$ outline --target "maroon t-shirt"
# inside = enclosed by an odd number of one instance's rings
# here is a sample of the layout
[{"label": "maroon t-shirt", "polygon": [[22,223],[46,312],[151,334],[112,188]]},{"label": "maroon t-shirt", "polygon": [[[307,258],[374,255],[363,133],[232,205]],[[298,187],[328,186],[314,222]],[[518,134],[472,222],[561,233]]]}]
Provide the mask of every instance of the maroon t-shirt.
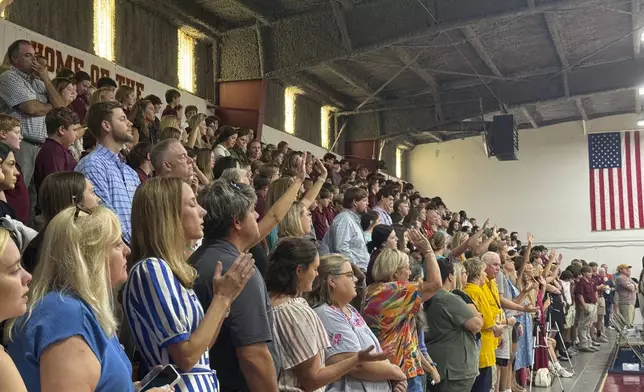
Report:
[{"label": "maroon t-shirt", "polygon": [[53,139],[47,138],[41,148],[35,160],[34,175],[34,183],[38,192],[41,184],[48,175],[58,172],[70,172],[74,170],[77,164],[70,151],[70,150]]},{"label": "maroon t-shirt", "polygon": [[87,112],[87,108],[89,104],[85,95],[78,95],[76,99],[67,107],[77,114],[79,118],[81,124],[84,124],[85,117]]},{"label": "maroon t-shirt", "polygon": [[163,109],[162,116],[171,115],[177,116],[177,111],[173,108],[170,106],[168,104],[164,110]]},{"label": "maroon t-shirt", "polygon": [[[28,189],[24,182],[23,175],[19,175],[14,189],[5,192],[7,203],[15,210],[16,218],[26,225],[29,225],[30,209],[30,197]],[[21,172],[21,168],[16,164],[18,171]]]},{"label": "maroon t-shirt", "polygon": [[582,296],[585,303],[590,304],[595,304],[597,301],[597,294],[595,282],[593,278],[587,279],[582,277],[577,284],[575,288],[575,296]]}]

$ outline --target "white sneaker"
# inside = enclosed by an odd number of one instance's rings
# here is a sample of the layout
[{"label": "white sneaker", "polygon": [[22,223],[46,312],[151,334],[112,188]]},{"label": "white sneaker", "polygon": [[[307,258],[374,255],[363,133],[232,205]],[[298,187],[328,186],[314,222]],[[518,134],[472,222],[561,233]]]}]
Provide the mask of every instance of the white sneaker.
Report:
[{"label": "white sneaker", "polygon": [[556,363],[554,366],[555,371],[556,370],[560,377],[567,378],[571,378],[573,377],[573,373],[570,372],[560,365],[560,363]]}]

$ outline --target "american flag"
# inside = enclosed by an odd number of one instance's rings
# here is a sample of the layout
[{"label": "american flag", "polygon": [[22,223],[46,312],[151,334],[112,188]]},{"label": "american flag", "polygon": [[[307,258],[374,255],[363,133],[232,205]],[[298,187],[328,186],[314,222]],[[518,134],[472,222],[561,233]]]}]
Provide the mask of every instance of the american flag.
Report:
[{"label": "american flag", "polygon": [[590,193],[591,227],[593,231],[599,231],[644,228],[644,216],[642,176],[642,153],[644,149],[639,132],[613,132],[609,133],[590,134],[588,138],[590,178]]}]

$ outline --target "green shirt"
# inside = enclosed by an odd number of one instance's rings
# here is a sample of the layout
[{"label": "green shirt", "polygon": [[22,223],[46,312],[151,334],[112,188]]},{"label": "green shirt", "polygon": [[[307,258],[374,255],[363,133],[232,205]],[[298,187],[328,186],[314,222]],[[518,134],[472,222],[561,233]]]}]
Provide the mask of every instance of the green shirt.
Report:
[{"label": "green shirt", "polygon": [[475,340],[475,335],[464,327],[464,323],[475,315],[461,298],[441,288],[427,303],[426,311],[428,326],[428,330],[425,336],[428,353],[436,363],[441,379],[456,380],[462,380],[476,377],[478,375],[479,355]]}]

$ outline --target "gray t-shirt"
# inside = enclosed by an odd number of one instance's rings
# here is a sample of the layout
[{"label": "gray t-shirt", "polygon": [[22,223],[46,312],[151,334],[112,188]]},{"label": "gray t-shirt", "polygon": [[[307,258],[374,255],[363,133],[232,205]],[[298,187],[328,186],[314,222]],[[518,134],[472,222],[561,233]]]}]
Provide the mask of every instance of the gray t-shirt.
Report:
[{"label": "gray t-shirt", "polygon": [[474,335],[462,325],[475,315],[460,297],[441,288],[429,301],[426,309],[428,329],[425,335],[425,339],[429,355],[436,362],[441,379],[456,380],[462,380],[476,377],[478,375],[479,355]]},{"label": "gray t-shirt", "polygon": [[[313,309],[320,319],[327,333],[331,346],[325,350],[325,355],[327,359],[337,354],[350,353],[356,353],[373,345],[378,353],[382,351],[379,343],[377,339],[362,317],[356,309],[349,305],[348,306],[352,313],[350,318],[339,308],[324,304]],[[389,382],[385,381],[365,381],[357,379],[347,375],[327,386],[326,392],[361,392],[365,391],[374,392],[391,392],[392,389]]]},{"label": "gray t-shirt", "polygon": [[[274,349],[272,331],[274,323],[270,301],[265,283],[259,271],[255,272],[239,295],[231,305],[230,314],[224,321],[217,339],[210,352],[210,359],[211,367],[216,370],[220,386],[233,390],[248,391],[249,389],[240,368],[236,352],[237,347],[266,342],[272,355],[276,369],[279,369],[279,360]],[[213,289],[212,282],[217,261],[221,261],[224,273],[230,268],[239,255],[239,251],[230,242],[223,240],[210,240],[204,239],[202,246],[194,252],[188,261],[198,271],[198,277],[195,283],[194,291],[206,312],[213,298]]]}]

